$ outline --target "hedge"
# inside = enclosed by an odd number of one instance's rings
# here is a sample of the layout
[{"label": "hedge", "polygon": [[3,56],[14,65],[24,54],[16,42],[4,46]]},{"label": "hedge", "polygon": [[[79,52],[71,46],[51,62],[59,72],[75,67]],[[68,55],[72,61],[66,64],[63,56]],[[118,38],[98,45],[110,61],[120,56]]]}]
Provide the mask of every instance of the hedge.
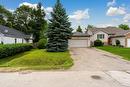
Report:
[{"label": "hedge", "polygon": [[6,57],[15,55],[15,54],[23,52],[28,51],[31,49],[32,49],[32,45],[30,44],[7,44],[5,45],[0,45],[0,58],[5,58]]}]

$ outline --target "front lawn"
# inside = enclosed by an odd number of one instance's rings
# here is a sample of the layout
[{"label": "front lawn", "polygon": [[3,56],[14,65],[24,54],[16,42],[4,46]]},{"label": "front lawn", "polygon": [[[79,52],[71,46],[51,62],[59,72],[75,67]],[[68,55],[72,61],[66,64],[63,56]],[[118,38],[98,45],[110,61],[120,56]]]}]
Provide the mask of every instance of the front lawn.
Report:
[{"label": "front lawn", "polygon": [[102,47],[96,47],[99,49],[107,51],[117,55],[121,56],[125,59],[130,61],[130,48],[123,48],[110,46],[104,46]]},{"label": "front lawn", "polygon": [[1,59],[0,60],[0,67],[7,67],[14,68],[29,69],[41,70],[48,69],[65,69],[71,67],[73,64],[73,60],[72,60],[68,51],[66,52],[57,52],[51,53],[53,52],[47,52],[44,50],[34,49],[36,50],[33,50],[19,54],[18,54],[14,56]]}]

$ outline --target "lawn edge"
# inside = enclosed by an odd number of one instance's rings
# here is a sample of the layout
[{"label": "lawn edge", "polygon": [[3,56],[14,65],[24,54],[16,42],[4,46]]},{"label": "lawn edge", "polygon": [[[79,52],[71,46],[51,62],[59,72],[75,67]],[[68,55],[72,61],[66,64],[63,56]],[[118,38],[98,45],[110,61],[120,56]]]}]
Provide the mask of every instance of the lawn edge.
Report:
[{"label": "lawn edge", "polygon": [[108,53],[115,56],[116,58],[128,63],[130,63],[130,60],[125,59],[124,57],[111,52],[97,48],[98,47],[94,47],[94,49],[96,49],[98,51]]}]

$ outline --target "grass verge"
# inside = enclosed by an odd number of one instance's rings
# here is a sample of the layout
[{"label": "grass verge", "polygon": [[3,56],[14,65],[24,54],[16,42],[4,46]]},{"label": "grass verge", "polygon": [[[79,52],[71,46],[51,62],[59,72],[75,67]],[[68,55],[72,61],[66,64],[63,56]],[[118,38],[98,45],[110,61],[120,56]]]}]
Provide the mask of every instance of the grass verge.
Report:
[{"label": "grass verge", "polygon": [[118,55],[123,57],[123,59],[128,60],[130,61],[130,48],[123,48],[110,46],[104,46],[102,47],[96,47],[99,49],[110,52],[111,53]]},{"label": "grass verge", "polygon": [[58,69],[66,69],[70,68],[73,64],[73,61],[71,57],[70,56],[69,51],[65,52],[47,52],[44,50],[34,49],[36,50],[33,50],[26,52],[18,54],[14,56],[1,59],[0,60],[0,67],[4,68],[3,67],[7,68],[5,67],[10,68],[8,67],[13,68],[25,69],[34,70],[43,70]]}]

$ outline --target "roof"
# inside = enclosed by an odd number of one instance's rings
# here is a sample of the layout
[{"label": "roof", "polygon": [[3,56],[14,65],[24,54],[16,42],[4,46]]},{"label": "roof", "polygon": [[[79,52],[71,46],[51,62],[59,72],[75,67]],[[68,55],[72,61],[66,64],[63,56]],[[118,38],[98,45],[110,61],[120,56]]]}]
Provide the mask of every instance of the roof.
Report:
[{"label": "roof", "polygon": [[85,33],[78,32],[74,32],[73,35],[73,37],[89,37],[91,36]]},{"label": "roof", "polygon": [[123,30],[119,28],[113,27],[109,27],[105,28],[98,28],[88,29],[94,34],[100,31],[104,32],[110,35],[118,36],[122,36],[128,33],[129,31],[130,33],[130,30]]},{"label": "roof", "polygon": [[30,35],[27,35],[22,32],[12,28],[6,27],[7,26],[0,25],[0,33],[4,34],[4,36],[18,38],[25,38],[29,39],[30,37]]}]

